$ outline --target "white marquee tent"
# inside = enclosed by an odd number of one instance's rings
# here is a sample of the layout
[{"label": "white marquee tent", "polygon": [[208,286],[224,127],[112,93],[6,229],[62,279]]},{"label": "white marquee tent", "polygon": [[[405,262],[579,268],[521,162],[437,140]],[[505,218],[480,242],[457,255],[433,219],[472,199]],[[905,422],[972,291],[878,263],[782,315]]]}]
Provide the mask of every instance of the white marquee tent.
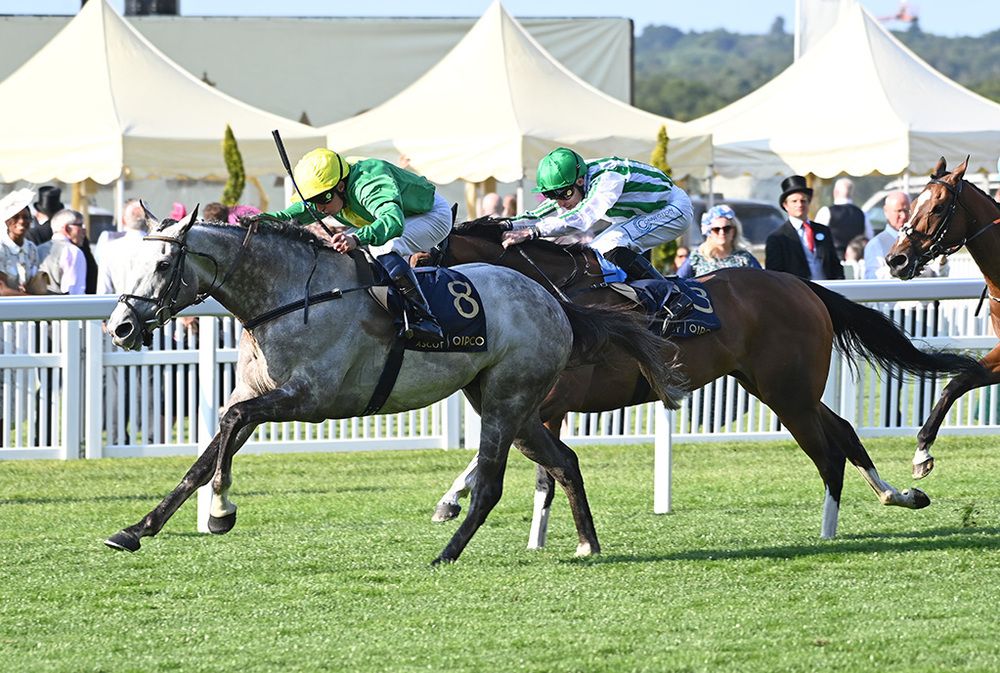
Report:
[{"label": "white marquee tent", "polygon": [[872,174],[929,173],[940,155],[954,164],[971,155],[970,170],[994,170],[1000,141],[1000,106],[964,88],[940,74],[903,45],[857,3],[850,2],[825,37],[785,71],[763,87],[722,109],[691,122],[689,128],[713,135],[715,145],[714,170],[725,176],[748,174],[758,177],[811,173],[826,179],[842,172],[857,176]]},{"label": "white marquee tent", "polygon": [[675,175],[705,175],[711,160],[711,139],[705,135],[692,135],[684,124],[639,110],[606,95],[579,79],[547,53],[496,0],[456,47],[420,79],[385,103],[358,116],[324,127],[329,147],[348,155],[374,156],[395,162],[404,155],[412,168],[434,182],[444,184],[460,179],[476,183],[491,177],[506,183],[533,177],[538,161],[549,151],[561,145],[569,146],[588,157],[618,155],[648,161],[661,125],[666,125],[670,140],[668,158]]},{"label": "white marquee tent", "polygon": [[[0,84],[0,182],[61,180],[70,183],[90,178],[105,185],[119,178],[177,177],[198,178],[226,176],[221,144],[227,123],[233,128],[248,175],[284,173],[271,137],[271,129],[279,129],[292,156],[324,143],[323,135],[315,129],[257,109],[215,90],[169,60],[102,0],[91,0],[48,44]],[[54,93],[39,97],[40,90],[58,83]]]}]

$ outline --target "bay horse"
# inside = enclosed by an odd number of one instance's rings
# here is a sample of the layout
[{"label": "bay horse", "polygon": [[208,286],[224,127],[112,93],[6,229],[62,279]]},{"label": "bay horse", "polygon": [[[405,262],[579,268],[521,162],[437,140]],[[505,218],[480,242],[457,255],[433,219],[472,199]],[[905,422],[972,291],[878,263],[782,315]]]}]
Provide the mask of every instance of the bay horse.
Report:
[{"label": "bay horse", "polygon": [[[348,418],[370,413],[371,398],[397,333],[391,317],[366,292],[374,283],[361,277],[365,264],[323,246],[312,233],[259,216],[244,226],[195,223],[197,208],[181,222],[167,221],[144,240],[130,270],[130,292],[121,296],[107,324],[116,346],[138,350],[151,333],[182,309],[212,295],[246,326],[240,341],[235,388],[226,403],[219,431],[176,488],[141,520],[106,539],[108,547],[137,552],[141,538],[155,535],[194,490],[212,480],[211,533],[227,533],[236,523],[236,506],[230,499],[232,458],[260,423]],[[456,297],[466,314],[485,313],[486,352],[407,352],[394,385],[378,411],[384,414],[422,408],[461,389],[482,417],[480,475],[467,516],[434,563],[455,561],[502,495],[502,480],[511,443],[550,472],[566,490],[579,535],[578,556],[600,551],[576,455],[541,425],[539,405],[571,357],[586,357],[613,342],[637,355],[667,403],[675,404],[671,371],[661,363],[662,338],[648,338],[644,323],[620,312],[597,311],[558,302],[538,284],[511,270],[479,263],[459,269],[479,291],[478,303],[464,281]],[[311,297],[307,322],[301,309],[311,283],[328,291]]]},{"label": "bay horse", "polygon": [[[818,469],[825,491],[820,537],[830,539],[836,534],[846,457],[857,468],[883,504],[918,509],[927,506],[931,500],[918,488],[900,491],[882,479],[852,426],[821,402],[834,345],[847,357],[857,357],[884,368],[896,366],[913,375],[963,372],[978,367],[973,359],[957,354],[921,351],[884,315],[825,288],[785,273],[742,268],[722,270],[697,278],[710,297],[723,328],[700,336],[675,340],[677,361],[691,391],[725,375],[733,375],[748,392],[770,407]],[[482,218],[456,226],[431,260],[444,266],[480,261],[515,269],[556,293],[590,305],[622,305],[623,297],[604,285],[602,271],[593,250],[582,246],[561,246],[541,239],[505,248],[500,243],[505,221]],[[603,363],[578,367],[565,371],[542,405],[542,421],[556,435],[567,412],[601,412],[655,400],[642,380],[642,373],[612,349]],[[475,458],[438,502],[432,520],[444,522],[460,512],[459,498],[476,482]],[[530,547],[542,547],[552,491],[551,478],[539,468],[536,489],[536,507]]]},{"label": "bay horse", "polygon": [[[927,263],[941,255],[950,255],[965,245],[985,277],[992,330],[1000,337],[1000,227],[1000,204],[974,184],[964,179],[968,158],[949,173],[943,156],[937,163],[931,179],[915,200],[910,218],[901,230],[901,234],[885,258],[893,276],[905,280],[914,278]],[[980,359],[981,367],[959,374],[947,385],[918,434],[917,445],[913,459],[913,476],[919,479],[930,473],[934,466],[934,459],[930,451],[941,425],[954,402],[970,390],[1000,382],[1000,344]]]}]

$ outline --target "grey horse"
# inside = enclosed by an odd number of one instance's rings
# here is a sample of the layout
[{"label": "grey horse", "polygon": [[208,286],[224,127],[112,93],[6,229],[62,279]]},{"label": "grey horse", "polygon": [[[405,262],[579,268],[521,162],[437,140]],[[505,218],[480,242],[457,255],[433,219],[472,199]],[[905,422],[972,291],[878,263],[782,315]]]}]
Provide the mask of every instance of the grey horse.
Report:
[{"label": "grey horse", "polygon": [[[153,536],[196,489],[210,481],[213,493],[209,526],[212,533],[226,533],[236,524],[236,506],[230,498],[232,457],[261,422],[314,421],[361,416],[369,403],[397,331],[389,315],[368,294],[355,260],[326,248],[312,233],[262,217],[240,226],[195,223],[197,209],[179,223],[168,220],[146,239],[132,265],[129,294],[122,295],[107,324],[115,344],[127,349],[139,349],[151,333],[183,308],[212,295],[246,326],[240,344],[235,388],[225,406],[219,431],[176,488],[142,519],[104,541],[114,549],[138,551],[142,537]],[[458,267],[478,289],[482,306],[465,303],[465,311],[485,310],[488,350],[480,353],[406,352],[396,383],[378,412],[391,413],[421,408],[462,389],[482,419],[477,479],[467,516],[434,563],[455,561],[499,499],[510,444],[548,470],[567,492],[579,538],[577,555],[597,554],[600,550],[576,455],[542,426],[539,413],[541,401],[572,357],[595,357],[609,343],[632,352],[666,404],[673,406],[683,396],[672,369],[662,363],[664,342],[627,314],[578,307],[557,301],[537,283],[510,269],[481,264]],[[336,299],[309,305],[308,323],[299,309],[310,284]],[[468,295],[455,299],[476,304]]]}]

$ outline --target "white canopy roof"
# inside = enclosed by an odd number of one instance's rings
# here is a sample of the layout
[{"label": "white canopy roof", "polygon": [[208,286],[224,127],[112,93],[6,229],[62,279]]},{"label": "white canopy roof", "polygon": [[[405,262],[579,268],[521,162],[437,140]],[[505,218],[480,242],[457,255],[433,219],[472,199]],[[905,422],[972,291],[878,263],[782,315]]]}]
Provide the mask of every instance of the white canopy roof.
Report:
[{"label": "white canopy roof", "polygon": [[[125,172],[127,177],[226,177],[221,145],[227,123],[233,128],[248,175],[283,172],[270,132],[279,128],[291,156],[324,144],[320,131],[251,107],[208,86],[169,60],[126,22],[103,0],[90,0],[73,20],[30,60],[0,84],[0,182],[59,180],[72,183],[88,178],[107,184]],[[40,99],[39,89],[59,82],[57,92]]]},{"label": "white canopy roof", "polygon": [[641,111],[606,95],[576,77],[544,50],[496,0],[458,45],[423,77],[383,104],[363,114],[325,127],[329,147],[345,154],[371,156],[394,161],[405,155],[413,169],[440,185],[459,179],[478,181],[493,177],[505,183],[534,176],[538,161],[550,150],[565,144],[587,157],[618,155],[648,161],[661,125],[666,125],[670,139],[668,159],[676,175],[703,174],[711,160],[711,139],[705,135],[692,136],[682,123]]},{"label": "white canopy roof", "polygon": [[857,3],[850,3],[828,34],[783,73],[756,91],[722,109],[689,123],[690,128],[714,135],[716,172],[729,176],[744,174],[763,176],[812,173],[825,178],[844,172],[853,175],[915,173],[929,173],[940,156],[946,156],[952,164],[971,154],[970,170],[993,170],[1000,141],[1000,106],[966,89],[934,70],[897,40]]}]

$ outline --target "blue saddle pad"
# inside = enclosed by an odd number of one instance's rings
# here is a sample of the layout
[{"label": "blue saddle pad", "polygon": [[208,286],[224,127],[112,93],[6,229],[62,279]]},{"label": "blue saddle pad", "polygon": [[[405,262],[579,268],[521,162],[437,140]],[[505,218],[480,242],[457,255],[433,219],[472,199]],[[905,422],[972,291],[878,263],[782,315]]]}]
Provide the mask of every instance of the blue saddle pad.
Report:
[{"label": "blue saddle pad", "polygon": [[[414,339],[407,340],[405,346],[409,350],[436,352],[483,352],[488,349],[486,328],[485,311],[478,291],[469,279],[461,273],[450,268],[434,267],[419,267],[414,270],[419,285],[430,305],[431,310],[444,331],[446,338],[443,342],[430,342]],[[389,288],[389,307],[398,325],[402,326],[402,312],[404,301],[379,265],[375,264],[382,271],[379,275]]]},{"label": "blue saddle pad", "polygon": [[692,300],[692,308],[682,319],[668,325],[668,335],[681,338],[698,336],[719,329],[721,324],[712,304],[709,294],[701,283],[692,279],[669,278],[665,280],[642,280],[629,283],[650,315],[654,316],[659,313],[675,288]]}]

